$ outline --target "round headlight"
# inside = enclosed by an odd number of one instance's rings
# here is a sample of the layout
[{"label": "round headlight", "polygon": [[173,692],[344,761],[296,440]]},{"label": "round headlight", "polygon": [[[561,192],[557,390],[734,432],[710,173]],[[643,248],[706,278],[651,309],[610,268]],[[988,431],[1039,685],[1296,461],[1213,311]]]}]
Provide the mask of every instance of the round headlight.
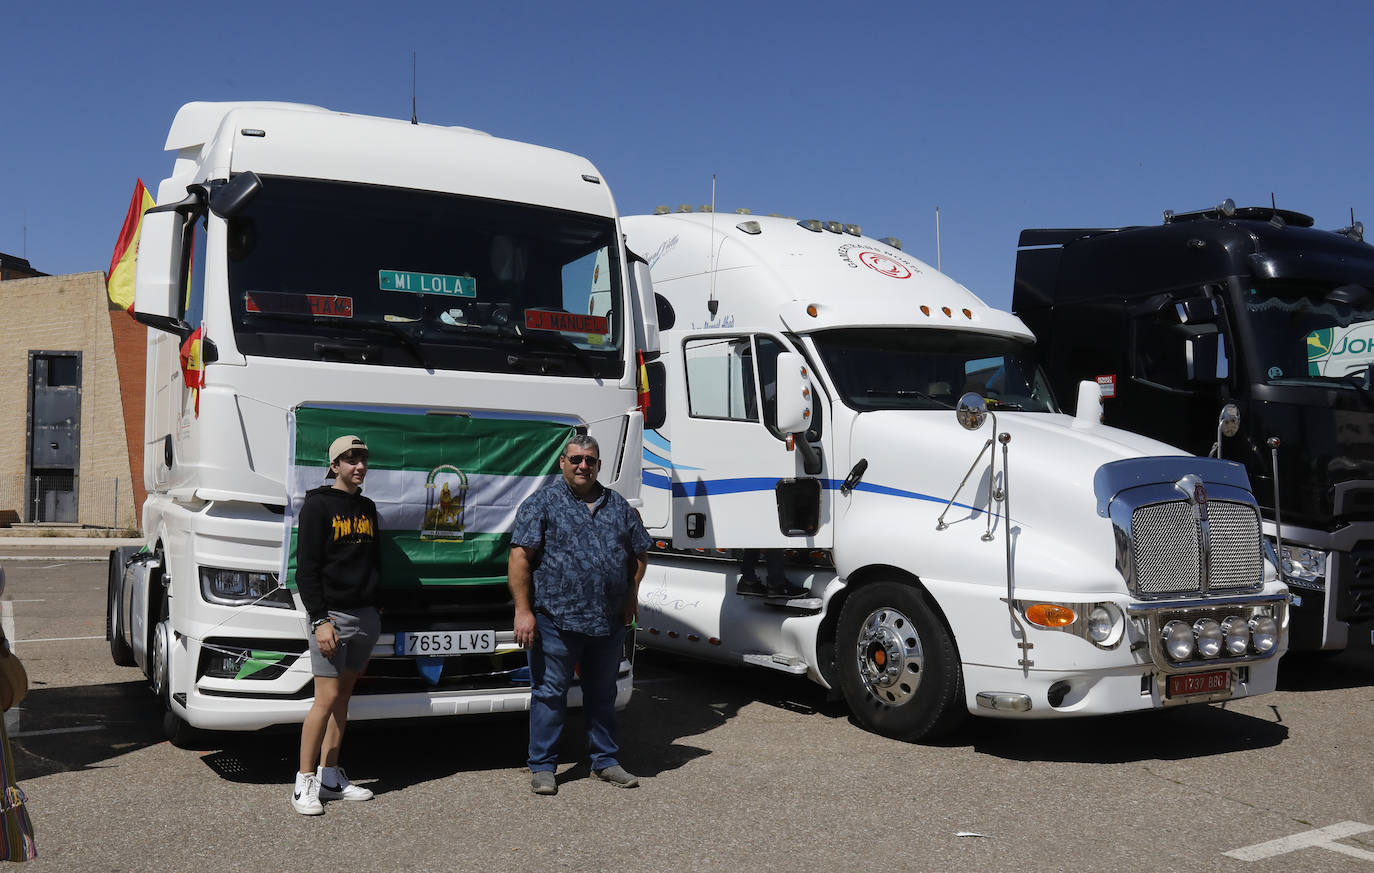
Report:
[{"label": "round headlight", "polygon": [[1165,625],[1162,632],[1163,643],[1169,655],[1173,660],[1180,661],[1188,660],[1193,655],[1194,647],[1194,636],[1193,629],[1186,622],[1178,620],[1172,620]]},{"label": "round headlight", "polygon": [[1271,616],[1262,616],[1251,617],[1248,624],[1252,639],[1252,644],[1256,651],[1263,653],[1269,652],[1276,646],[1278,637],[1278,624]]},{"label": "round headlight", "polygon": [[1205,658],[1213,658],[1220,654],[1224,640],[1223,633],[1220,625],[1214,619],[1204,618],[1196,621],[1193,626],[1193,631],[1196,641],[1198,652]]},{"label": "round headlight", "polygon": [[1222,622],[1221,629],[1225,639],[1226,652],[1234,656],[1244,655],[1248,648],[1250,640],[1250,634],[1249,625],[1247,621],[1237,616],[1229,616]]},{"label": "round headlight", "polygon": [[1114,628],[1114,617],[1111,612],[1102,606],[1097,606],[1089,614],[1087,624],[1087,631],[1091,640],[1099,644],[1104,643],[1111,638]]}]

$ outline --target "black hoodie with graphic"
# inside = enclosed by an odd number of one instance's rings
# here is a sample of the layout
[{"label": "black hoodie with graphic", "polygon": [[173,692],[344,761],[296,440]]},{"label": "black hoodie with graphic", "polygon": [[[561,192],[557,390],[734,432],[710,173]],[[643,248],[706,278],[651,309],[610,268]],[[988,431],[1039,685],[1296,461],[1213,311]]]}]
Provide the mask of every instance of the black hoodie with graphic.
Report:
[{"label": "black hoodie with graphic", "polygon": [[375,504],[369,498],[327,485],[308,491],[299,513],[298,526],[296,583],[311,622],[327,617],[329,609],[342,610],[376,606],[380,579],[380,553],[378,516]]}]

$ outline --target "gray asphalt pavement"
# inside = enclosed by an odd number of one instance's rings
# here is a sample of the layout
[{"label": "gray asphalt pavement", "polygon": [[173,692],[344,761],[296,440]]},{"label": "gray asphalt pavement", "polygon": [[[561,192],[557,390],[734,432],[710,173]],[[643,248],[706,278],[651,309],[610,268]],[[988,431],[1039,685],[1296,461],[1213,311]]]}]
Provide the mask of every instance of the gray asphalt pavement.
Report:
[{"label": "gray asphalt pavement", "polygon": [[287,802],[299,735],[289,731],[209,737],[195,750],[176,749],[161,738],[159,712],[138,670],[113,665],[104,638],[105,566],[96,547],[72,552],[0,543],[8,581],[3,607],[33,684],[29,698],[6,718],[38,832],[40,856],[32,871],[328,871],[381,870],[850,871],[869,870],[1374,871],[1374,657],[1367,644],[1340,656],[1285,662],[1280,692],[1256,699],[1127,717],[1024,723],[973,719],[959,736],[937,746],[900,743],[862,732],[817,686],[779,674],[640,655],[634,699],[621,718],[625,766],[647,778],[638,790],[619,790],[589,777],[578,728],[568,734],[557,797],[532,797],[523,764],[526,723],[520,718],[351,726],[343,757],[351,776],[378,793],[369,804],[330,803],[324,817],[298,817]]}]

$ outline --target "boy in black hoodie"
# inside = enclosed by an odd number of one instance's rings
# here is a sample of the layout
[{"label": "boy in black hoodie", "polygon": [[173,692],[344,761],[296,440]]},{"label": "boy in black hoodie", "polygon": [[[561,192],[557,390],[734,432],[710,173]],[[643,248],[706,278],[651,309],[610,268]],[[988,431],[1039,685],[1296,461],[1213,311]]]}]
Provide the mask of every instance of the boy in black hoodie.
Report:
[{"label": "boy in black hoodie", "polygon": [[370,800],[374,793],[349,781],[338,761],[351,693],[379,635],[380,621],[376,605],[380,571],[377,511],[374,502],[360,493],[368,467],[368,450],[362,438],[350,434],[334,440],[329,449],[331,484],[308,491],[299,513],[296,583],[311,624],[309,642],[314,680],[314,702],[303,723],[299,766],[292,797],[293,808],[304,816],[324,813],[321,799]]}]

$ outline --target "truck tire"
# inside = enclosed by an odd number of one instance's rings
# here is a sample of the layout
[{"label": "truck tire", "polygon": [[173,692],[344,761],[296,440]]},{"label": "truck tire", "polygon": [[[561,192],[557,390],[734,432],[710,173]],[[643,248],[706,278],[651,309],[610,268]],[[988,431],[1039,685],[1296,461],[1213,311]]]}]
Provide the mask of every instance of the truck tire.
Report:
[{"label": "truck tire", "polygon": [[907,741],[934,739],[955,729],[967,715],[961,667],[955,644],[924,593],[913,585],[887,581],[861,586],[846,600],[838,621],[835,650],[840,689],[855,719],[868,731]]},{"label": "truck tire", "polygon": [[172,640],[169,620],[164,618],[153,629],[153,647],[150,651],[150,678],[152,689],[162,707],[162,725],[165,737],[177,748],[191,748],[199,741],[200,733],[174,711],[171,703],[170,680],[170,655]]},{"label": "truck tire", "polygon": [[136,666],[134,654],[124,636],[124,629],[120,620],[123,580],[125,565],[128,555],[133,549],[120,548],[109,552],[106,635],[110,643],[111,656],[114,663],[120,666]]}]

